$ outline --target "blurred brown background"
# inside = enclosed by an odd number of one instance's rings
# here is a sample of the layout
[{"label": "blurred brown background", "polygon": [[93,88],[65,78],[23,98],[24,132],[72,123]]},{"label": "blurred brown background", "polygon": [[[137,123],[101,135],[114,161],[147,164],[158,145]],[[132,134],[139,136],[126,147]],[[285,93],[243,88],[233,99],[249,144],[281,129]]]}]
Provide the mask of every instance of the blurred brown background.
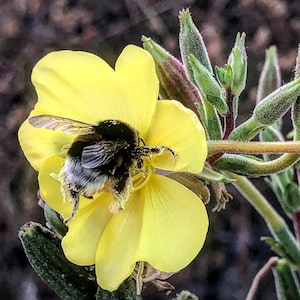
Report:
[{"label": "blurred brown background", "polygon": [[[239,121],[248,117],[255,103],[255,89],[264,58],[264,50],[272,44],[277,45],[283,78],[286,83],[291,79],[295,61],[297,45],[300,40],[300,1],[266,0],[218,0],[214,1],[172,0],[44,0],[0,0],[0,196],[0,299],[44,300],[59,299],[39,278],[29,266],[17,236],[18,229],[26,222],[32,220],[44,223],[42,210],[37,206],[37,181],[35,173],[25,159],[18,145],[17,136],[18,127],[27,116],[36,99],[30,80],[31,69],[40,58],[50,51],[61,49],[79,49],[96,53],[113,64],[123,47],[129,43],[141,45],[141,35],[150,36],[178,57],[178,11],[184,7],[190,7],[195,22],[202,33],[210,55],[213,65],[224,65],[237,33],[244,31],[247,35],[246,43],[249,62],[249,76],[247,89],[242,96],[242,113]],[[144,291],[145,299],[170,299],[182,289],[190,290],[202,299],[244,299],[253,277],[272,253],[260,240],[260,236],[269,234],[264,222],[242,197],[235,193],[235,199],[221,213],[212,213],[213,202],[208,206],[211,222],[210,229],[206,246],[191,266],[170,280],[176,287],[176,291],[168,296],[149,288]],[[270,273],[263,281],[255,299],[275,299],[273,277]],[[268,194],[270,201],[276,205],[276,197],[267,189],[265,181],[262,179],[255,182]]]}]

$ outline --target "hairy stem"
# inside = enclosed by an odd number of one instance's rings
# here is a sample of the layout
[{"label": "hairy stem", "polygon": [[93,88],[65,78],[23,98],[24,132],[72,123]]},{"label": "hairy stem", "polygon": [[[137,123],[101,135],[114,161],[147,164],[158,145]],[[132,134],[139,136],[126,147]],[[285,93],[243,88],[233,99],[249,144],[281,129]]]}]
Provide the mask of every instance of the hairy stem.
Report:
[{"label": "hairy stem", "polygon": [[254,142],[256,141],[248,142],[244,142],[228,140],[211,140],[207,142],[208,146],[209,155],[215,154],[219,152],[232,153],[258,154],[265,153],[291,153],[300,154],[300,141],[280,142]]}]

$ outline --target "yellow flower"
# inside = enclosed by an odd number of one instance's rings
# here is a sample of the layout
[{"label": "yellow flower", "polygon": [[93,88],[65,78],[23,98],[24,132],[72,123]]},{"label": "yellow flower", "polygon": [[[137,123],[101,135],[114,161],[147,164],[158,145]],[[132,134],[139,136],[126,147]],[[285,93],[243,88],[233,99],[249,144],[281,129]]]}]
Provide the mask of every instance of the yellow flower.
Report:
[{"label": "yellow flower", "polygon": [[61,131],[33,127],[28,121],[30,117],[41,115],[50,115],[63,117],[95,125],[105,120],[121,120],[137,130],[147,147],[162,146],[168,147],[176,153],[176,157],[169,151],[143,158],[143,163],[148,171],[134,176],[129,198],[125,204],[125,209],[118,213],[112,213],[109,207],[113,197],[109,189],[103,189],[91,199],[81,196],[79,207],[74,218],[67,224],[70,229],[62,241],[62,247],[66,256],[71,262],[82,266],[95,264],[98,284],[103,288],[111,291],[116,289],[132,272],[137,261],[146,261],[159,270],[166,272],[175,272],[187,266],[195,257],[203,246],[208,228],[208,219],[205,207],[197,195],[176,181],[161,175],[161,170],[174,171],[201,172],[207,155],[205,133],[199,121],[194,113],[175,100],[157,100],[159,85],[153,60],[149,53],[138,47],[131,45],[125,48],[118,59],[114,70],[104,61],[95,55],[78,51],[62,51],[50,53],[38,62],[32,73],[32,81],[37,91],[38,101],[29,117],[22,125],[19,131],[20,144],[28,160],[39,173],[39,182],[42,198],[65,218],[70,217],[72,210],[72,204],[63,201],[60,182],[51,174],[59,174],[66,157],[67,150],[77,136]]}]

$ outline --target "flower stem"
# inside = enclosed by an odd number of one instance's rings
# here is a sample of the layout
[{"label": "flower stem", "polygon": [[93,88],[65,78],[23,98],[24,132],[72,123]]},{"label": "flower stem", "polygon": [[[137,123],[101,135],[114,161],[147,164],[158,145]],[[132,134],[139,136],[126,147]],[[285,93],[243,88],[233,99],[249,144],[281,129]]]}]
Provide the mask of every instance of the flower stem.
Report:
[{"label": "flower stem", "polygon": [[272,153],[296,153],[300,154],[300,141],[280,142],[254,142],[256,141],[248,142],[244,142],[229,140],[211,140],[207,142],[208,146],[209,156],[219,152],[232,153],[244,153],[251,154]]},{"label": "flower stem", "polygon": [[263,217],[275,239],[283,246],[286,252],[289,259],[296,265],[300,265],[300,250],[297,242],[292,234],[288,228],[285,222],[281,216],[277,213],[267,200],[250,181],[248,178],[229,172],[225,172],[227,176],[231,178],[236,180],[233,184],[247,200],[260,214]]}]

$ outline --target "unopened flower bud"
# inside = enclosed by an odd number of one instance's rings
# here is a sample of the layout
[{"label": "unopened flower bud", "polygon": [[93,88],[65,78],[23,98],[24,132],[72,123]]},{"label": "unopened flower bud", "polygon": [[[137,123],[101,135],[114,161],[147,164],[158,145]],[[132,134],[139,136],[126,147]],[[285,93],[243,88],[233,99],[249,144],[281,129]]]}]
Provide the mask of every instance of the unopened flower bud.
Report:
[{"label": "unopened flower bud", "polygon": [[259,80],[258,88],[257,93],[257,102],[258,102],[275,90],[280,87],[281,83],[281,77],[280,70],[277,57],[277,50],[275,46],[273,46],[266,50],[266,55],[264,64]]},{"label": "unopened flower bud", "polygon": [[179,40],[179,44],[183,63],[187,71],[189,77],[193,82],[193,71],[188,61],[190,59],[188,58],[190,54],[193,54],[202,65],[212,74],[213,72],[210,60],[208,54],[207,50],[202,37],[199,31],[195,25],[192,19],[189,9],[182,9],[179,14],[180,27]]},{"label": "unopened flower bud", "polygon": [[202,102],[200,94],[197,88],[188,78],[185,71],[183,64],[162,47],[156,43],[152,39],[142,36],[143,45],[144,49],[148,51],[152,56],[155,62],[156,67],[156,71],[160,82],[160,97],[167,99],[172,99],[177,100],[190,109],[199,115],[196,105],[201,105],[202,107]]},{"label": "unopened flower bud", "polygon": [[233,95],[235,96],[239,96],[244,89],[246,84],[247,70],[247,57],[245,49],[245,33],[240,34],[238,33],[237,35],[235,44],[228,59],[228,65],[230,65],[232,70],[232,77],[231,90]]},{"label": "unopened flower bud", "polygon": [[259,102],[255,108],[253,112],[253,116],[256,121],[263,125],[271,125],[284,115],[291,106],[296,99],[300,94],[300,78],[292,81],[284,85],[270,94]]},{"label": "unopened flower bud", "polygon": [[197,60],[195,56],[191,54],[189,57],[189,63],[192,68],[195,81],[200,91],[202,96],[222,114],[224,115],[228,111],[228,107],[224,99],[224,95],[223,90],[213,76],[203,64]]},{"label": "unopened flower bud", "polygon": [[300,78],[288,83],[279,88],[260,101],[254,109],[252,117],[233,130],[228,139],[244,141],[250,140],[265,127],[271,125],[280,119],[287,111],[292,105],[300,94]]},{"label": "unopened flower bud", "polygon": [[216,66],[215,69],[216,76],[219,82],[225,90],[226,90],[231,87],[231,83],[233,79],[233,74],[231,66],[227,65],[225,65],[224,68]]}]

